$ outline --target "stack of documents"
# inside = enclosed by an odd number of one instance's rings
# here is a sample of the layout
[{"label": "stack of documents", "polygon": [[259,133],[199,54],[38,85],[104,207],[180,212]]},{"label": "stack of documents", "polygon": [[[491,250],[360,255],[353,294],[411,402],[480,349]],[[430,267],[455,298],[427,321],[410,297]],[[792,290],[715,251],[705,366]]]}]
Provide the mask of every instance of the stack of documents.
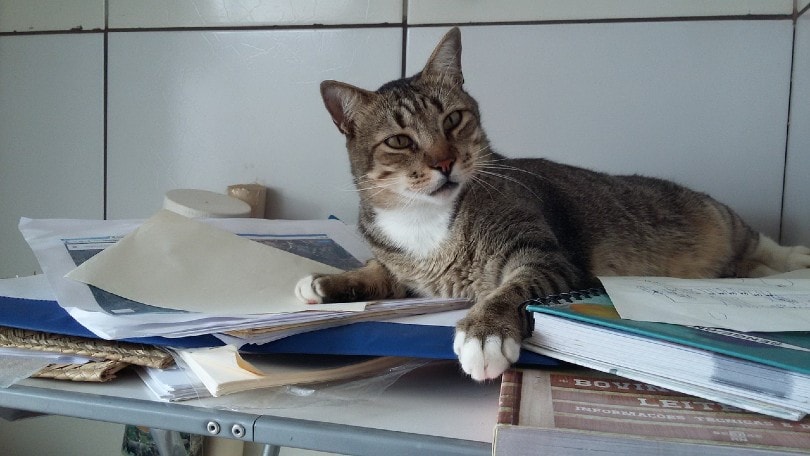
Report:
[{"label": "stack of documents", "polygon": [[[257,219],[221,219],[193,220],[162,210],[147,221],[47,220],[21,219],[20,229],[39,261],[43,276],[0,280],[0,324],[78,336],[129,341],[171,347],[179,367],[168,369],[138,369],[147,386],[162,400],[183,400],[272,385],[340,379],[400,370],[411,363],[406,358],[453,359],[452,336],[456,322],[463,317],[472,302],[462,299],[409,299],[316,305],[301,303],[293,291],[298,280],[313,273],[334,273],[359,267],[372,257],[368,247],[353,231],[338,220],[288,221]],[[208,354],[230,349],[231,358],[238,353],[262,353],[261,367],[272,361],[271,371],[232,370],[229,366],[211,365]],[[520,361],[527,364],[556,365],[553,359],[523,351]],[[301,355],[320,355],[322,360],[313,365],[312,358]],[[330,357],[342,364],[322,362]],[[303,366],[292,362],[306,358]]]},{"label": "stack of documents", "polygon": [[285,221],[257,219],[229,219],[193,220],[163,210],[147,221],[21,220],[20,230],[34,251],[60,305],[77,321],[102,339],[117,339],[156,336],[175,338],[265,327],[260,334],[263,342],[314,329],[394,316],[421,314],[469,307],[469,301],[454,299],[412,299],[374,302],[313,305],[302,303],[294,296],[294,286],[298,279],[312,273],[332,273],[360,266],[372,256],[362,240],[340,221]]},{"label": "stack of documents", "polygon": [[137,369],[138,374],[153,394],[162,401],[171,402],[211,397],[210,393],[196,375],[185,368],[176,365],[169,368],[163,369],[152,368],[146,367]]},{"label": "stack of documents", "polygon": [[275,355],[258,357],[255,364],[248,361],[239,354],[235,347],[226,345],[221,347],[190,349],[177,351],[185,368],[196,375],[205,386],[208,392],[215,397],[247,390],[288,385],[311,384],[373,376],[406,364],[410,359],[398,357],[351,357],[343,356],[317,357],[297,355]]}]

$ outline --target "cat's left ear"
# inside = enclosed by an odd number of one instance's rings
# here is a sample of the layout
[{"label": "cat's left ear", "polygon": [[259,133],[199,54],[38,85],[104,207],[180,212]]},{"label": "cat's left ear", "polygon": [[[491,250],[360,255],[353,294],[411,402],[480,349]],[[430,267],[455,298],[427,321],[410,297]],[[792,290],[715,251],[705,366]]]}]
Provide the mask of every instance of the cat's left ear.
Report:
[{"label": "cat's left ear", "polygon": [[440,41],[434,50],[427,63],[422,73],[445,79],[451,78],[459,84],[463,84],[463,77],[461,67],[461,50],[462,50],[460,30],[455,27],[448,31]]},{"label": "cat's left ear", "polygon": [[373,94],[367,91],[351,85],[336,81],[329,80],[321,82],[320,89],[324,103],[339,131],[345,135],[350,136],[354,135],[354,119],[360,106],[367,103]]}]

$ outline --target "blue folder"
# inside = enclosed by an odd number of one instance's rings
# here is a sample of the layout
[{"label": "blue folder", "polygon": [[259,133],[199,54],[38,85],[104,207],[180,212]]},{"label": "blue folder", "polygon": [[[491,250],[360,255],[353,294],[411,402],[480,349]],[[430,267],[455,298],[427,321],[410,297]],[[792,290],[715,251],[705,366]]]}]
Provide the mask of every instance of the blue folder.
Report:
[{"label": "blue folder", "polygon": [[[57,334],[93,338],[99,338],[71,317],[56,301],[25,299],[0,296],[0,326],[39,331]],[[181,348],[191,348],[224,345],[221,341],[212,335],[204,335],[174,339],[159,337],[151,337],[123,339],[123,341],[163,346],[171,346]]]},{"label": "blue folder", "polygon": [[[438,359],[456,359],[452,347],[453,327],[375,322],[359,322],[352,324],[302,333],[260,345],[246,345],[240,350],[251,353],[288,353],[336,355],[399,356]],[[74,336],[99,338],[76,321],[55,301],[14,298],[0,296],[0,325],[17,328]],[[124,339],[124,341],[171,347],[188,348],[220,346],[224,343],[210,334],[179,338],[149,337]],[[519,364],[549,366],[560,364],[555,360],[523,349]]]}]

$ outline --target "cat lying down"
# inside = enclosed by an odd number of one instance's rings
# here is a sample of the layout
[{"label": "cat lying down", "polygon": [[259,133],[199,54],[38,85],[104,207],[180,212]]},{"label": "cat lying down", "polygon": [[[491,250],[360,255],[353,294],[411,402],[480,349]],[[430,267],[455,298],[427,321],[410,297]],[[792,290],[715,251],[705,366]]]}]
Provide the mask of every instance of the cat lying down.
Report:
[{"label": "cat lying down", "polygon": [[697,278],[762,276],[810,266],[810,248],[783,247],[752,229],[728,207],[706,195],[668,181],[634,175],[615,176],[540,159],[509,159],[493,151],[480,122],[478,103],[463,89],[460,32],[455,27],[442,38],[422,71],[413,77],[392,81],[373,92],[332,80],[321,83],[322,98],[338,129],[345,135],[353,179],[360,196],[359,228],[376,256],[362,268],[335,275],[313,275],[300,280],[295,291],[301,300],[314,303],[401,298],[409,295],[470,298],[475,304],[457,326],[453,347],[464,371],[477,380],[496,378],[518,358],[521,340],[529,328],[517,306],[532,297],[592,286],[597,275],[641,275]]}]

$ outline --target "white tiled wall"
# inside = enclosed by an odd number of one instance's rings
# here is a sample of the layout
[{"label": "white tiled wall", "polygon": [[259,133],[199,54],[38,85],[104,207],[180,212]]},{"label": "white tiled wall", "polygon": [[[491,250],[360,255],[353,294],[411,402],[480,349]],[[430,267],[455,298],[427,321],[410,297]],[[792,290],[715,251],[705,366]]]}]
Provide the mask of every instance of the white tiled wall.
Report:
[{"label": "white tiled wall", "polygon": [[20,216],[46,218],[70,217],[75,218],[99,218],[103,216],[103,128],[104,124],[103,103],[103,37],[97,34],[0,36],[0,277],[34,274],[39,268],[17,227]]},{"label": "white tiled wall", "polygon": [[[807,102],[810,72],[807,13],[798,22],[789,156],[784,170],[793,29],[793,0],[564,1],[556,0],[498,2],[449,0],[302,2],[239,0],[0,0],[0,269],[0,277],[32,273],[37,266],[16,228],[19,217],[146,217],[160,207],[163,194],[171,188],[194,187],[222,191],[232,183],[257,182],[270,186],[269,216],[287,218],[322,218],[332,213],[352,223],[356,218],[356,205],[342,139],[332,125],[318,96],[318,82],[331,77],[372,89],[400,74],[404,60],[408,73],[416,72],[449,23],[472,24],[463,27],[466,85],[482,104],[484,121],[496,148],[509,155],[540,156],[612,172],[635,172],[671,178],[714,195],[737,209],[757,228],[777,238],[782,224],[785,241],[810,243],[808,205]],[[801,11],[810,0],[796,2]]]},{"label": "white tiled wall", "polygon": [[793,0],[683,0],[677,1],[661,0],[512,0],[505,2],[498,0],[476,0],[473,6],[469,0],[408,0],[408,24],[439,24],[444,23],[554,21],[654,18],[676,18],[722,16],[761,15],[789,15],[793,10]]},{"label": "white tiled wall", "polygon": [[[479,100],[484,124],[496,149],[510,156],[541,156],[572,164],[617,173],[639,173],[672,179],[713,195],[737,209],[756,228],[776,237],[779,231],[790,71],[792,25],[790,21],[679,22],[657,23],[581,24],[464,27],[462,31],[465,86]],[[409,30],[408,72],[416,72],[445,29],[441,28],[416,28]]]},{"label": "white tiled wall", "polygon": [[0,0],[0,32],[25,32],[79,30],[103,30],[105,22],[104,0]]},{"label": "white tiled wall", "polygon": [[[672,178],[710,193],[732,205],[761,230],[788,242],[810,244],[810,13],[805,12],[796,25],[790,130],[787,126],[794,0],[476,0],[347,0],[330,2],[265,0],[0,0],[0,277],[32,273],[37,266],[16,228],[19,216],[96,218],[146,217],[160,206],[163,192],[175,187],[196,187],[222,191],[230,183],[257,181],[270,187],[270,216],[315,219],[333,214],[354,222],[356,202],[341,139],[323,108],[316,89],[321,79],[334,78],[372,89],[399,75],[404,60],[409,73],[416,72],[448,24],[462,24],[467,87],[481,102],[485,124],[496,147],[507,154],[540,156],[614,172],[636,172]],[[97,446],[75,443],[74,454],[109,454]],[[43,432],[34,421],[21,426],[33,435]],[[797,11],[807,10],[810,0],[797,0]]]},{"label": "white tiled wall", "polygon": [[286,1],[278,0],[172,0],[109,0],[109,27],[114,28],[193,27],[236,27],[270,25],[304,25],[323,24],[327,25],[401,23],[403,18],[401,0],[353,0],[331,1],[307,0]]},{"label": "white tiled wall", "polygon": [[147,218],[160,206],[164,193],[170,188],[203,188],[221,192],[231,183],[258,182],[271,188],[268,216],[275,218],[325,218],[332,213],[352,220],[357,207],[343,141],[320,100],[319,83],[325,79],[348,79],[362,85],[374,85],[400,74],[402,33],[399,28],[357,28],[349,29],[189,32],[111,33],[109,39],[108,80],[108,218]]}]

